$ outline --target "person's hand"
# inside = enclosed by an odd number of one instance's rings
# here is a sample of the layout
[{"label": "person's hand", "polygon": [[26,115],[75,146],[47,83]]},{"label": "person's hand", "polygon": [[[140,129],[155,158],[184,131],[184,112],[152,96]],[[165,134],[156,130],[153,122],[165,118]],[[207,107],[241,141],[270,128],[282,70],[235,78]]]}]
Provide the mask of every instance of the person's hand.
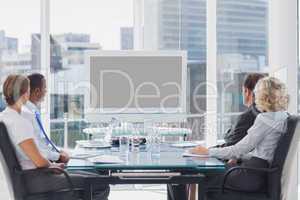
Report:
[{"label": "person's hand", "polygon": [[238,163],[236,159],[231,159],[226,163],[229,165],[237,165],[237,163]]},{"label": "person's hand", "polygon": [[188,151],[191,152],[189,153],[196,154],[207,155],[209,151],[208,150],[206,147],[200,146],[198,146]]},{"label": "person's hand", "polygon": [[52,164],[48,167],[50,168],[54,171],[52,172],[56,174],[61,174],[62,172],[58,169],[62,169],[62,171],[65,167],[65,164],[63,163],[50,163]]},{"label": "person's hand", "polygon": [[60,157],[59,158],[58,163],[68,163],[68,162],[70,159],[69,154],[68,156],[68,152],[67,154],[66,152],[62,150],[60,153]]},{"label": "person's hand", "polygon": [[56,167],[62,169],[66,168],[65,167],[65,164],[63,163],[51,163],[53,164],[50,166]]}]

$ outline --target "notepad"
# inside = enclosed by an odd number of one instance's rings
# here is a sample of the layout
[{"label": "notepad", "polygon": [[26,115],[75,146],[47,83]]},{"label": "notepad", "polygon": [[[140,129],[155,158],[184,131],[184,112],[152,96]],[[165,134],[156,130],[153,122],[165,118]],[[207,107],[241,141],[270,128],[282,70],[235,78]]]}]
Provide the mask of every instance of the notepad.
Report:
[{"label": "notepad", "polygon": [[187,151],[183,153],[182,156],[185,157],[193,157],[204,158],[208,158],[211,156],[207,155],[199,154],[194,154]]},{"label": "notepad", "polygon": [[123,163],[123,159],[122,161],[118,156],[104,155],[100,155],[102,156],[91,157],[93,158],[88,158],[87,160],[93,163],[102,164],[118,164]]}]

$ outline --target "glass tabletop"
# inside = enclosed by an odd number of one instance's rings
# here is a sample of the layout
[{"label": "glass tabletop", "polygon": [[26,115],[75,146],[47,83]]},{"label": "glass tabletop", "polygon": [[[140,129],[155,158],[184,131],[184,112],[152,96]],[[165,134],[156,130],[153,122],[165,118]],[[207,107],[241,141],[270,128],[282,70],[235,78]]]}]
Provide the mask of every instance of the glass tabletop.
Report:
[{"label": "glass tabletop", "polygon": [[121,163],[115,164],[92,163],[86,159],[71,159],[68,165],[67,170],[89,170],[93,169],[100,170],[171,170],[194,171],[201,172],[220,171],[224,171],[225,167],[224,163],[219,160],[215,158],[182,157],[185,150],[181,148],[175,148],[168,145],[162,145],[160,155],[155,155],[148,151],[142,147],[139,152],[129,152],[127,157],[121,156],[117,148],[105,149],[93,151],[93,153],[97,152],[100,155],[111,155],[119,158],[123,161]]}]

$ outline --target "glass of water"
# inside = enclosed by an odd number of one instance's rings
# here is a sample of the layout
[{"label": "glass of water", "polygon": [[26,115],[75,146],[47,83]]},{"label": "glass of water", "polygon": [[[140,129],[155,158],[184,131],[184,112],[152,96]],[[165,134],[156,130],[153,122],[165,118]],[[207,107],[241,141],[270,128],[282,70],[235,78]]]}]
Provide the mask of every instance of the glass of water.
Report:
[{"label": "glass of water", "polygon": [[132,152],[139,152],[140,144],[140,135],[138,130],[136,126],[132,126],[132,129],[131,134],[132,132],[131,140],[131,144]]},{"label": "glass of water", "polygon": [[119,139],[119,148],[120,156],[123,158],[127,158],[129,153],[129,145],[130,141],[129,137],[125,136],[120,136]]},{"label": "glass of water", "polygon": [[156,157],[158,157],[159,159],[160,155],[161,140],[161,136],[158,130],[157,129],[153,131],[151,138],[151,156],[155,158]]}]

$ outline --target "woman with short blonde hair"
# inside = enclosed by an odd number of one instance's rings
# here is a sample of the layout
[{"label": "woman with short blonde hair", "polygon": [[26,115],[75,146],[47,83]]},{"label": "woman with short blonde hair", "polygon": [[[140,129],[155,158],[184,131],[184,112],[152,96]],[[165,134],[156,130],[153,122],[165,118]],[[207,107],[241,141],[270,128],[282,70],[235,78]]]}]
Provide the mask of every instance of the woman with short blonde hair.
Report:
[{"label": "woman with short blonde hair", "polygon": [[289,99],[286,86],[280,81],[276,78],[272,77],[267,77],[260,80],[254,90],[256,107],[262,112],[273,112],[287,110]]},{"label": "woman with short blonde hair", "polygon": [[[288,115],[287,110],[289,99],[286,87],[279,79],[272,77],[265,77],[258,82],[254,90],[256,107],[262,112],[257,117],[252,127],[247,132],[248,134],[238,143],[232,146],[220,148],[212,148],[208,149],[204,147],[199,146],[191,150],[192,153],[199,154],[206,154],[210,156],[225,160],[236,159],[242,159],[242,166],[246,167],[263,168],[268,168],[273,159],[276,147],[281,136],[285,133],[286,129]],[[264,190],[266,185],[266,178],[260,174],[237,170],[233,173],[231,173],[228,179],[227,186],[239,189],[244,191],[255,192]],[[215,176],[208,180],[207,187],[217,187],[222,185],[223,176]],[[233,166],[227,166],[230,168]]]}]

